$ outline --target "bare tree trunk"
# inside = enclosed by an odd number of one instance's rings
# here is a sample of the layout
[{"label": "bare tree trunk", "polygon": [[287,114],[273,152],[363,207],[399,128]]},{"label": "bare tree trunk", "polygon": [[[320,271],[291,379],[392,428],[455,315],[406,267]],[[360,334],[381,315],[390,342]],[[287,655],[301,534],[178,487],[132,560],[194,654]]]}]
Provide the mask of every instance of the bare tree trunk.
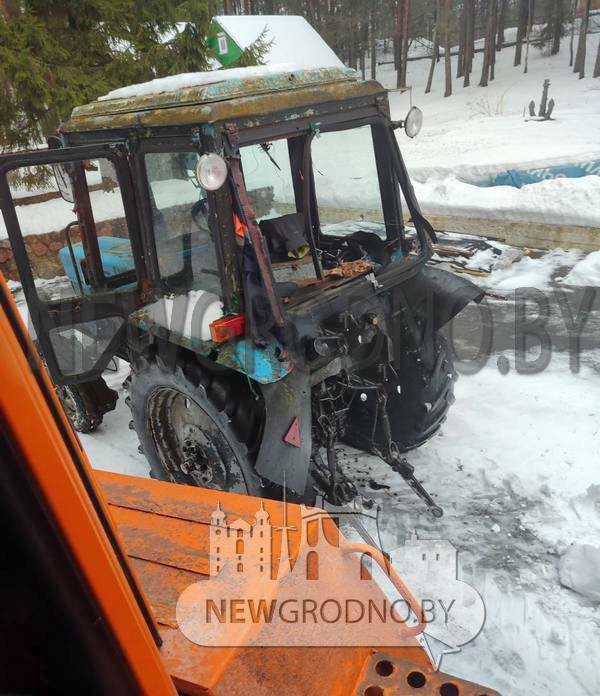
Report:
[{"label": "bare tree trunk", "polygon": [[484,46],[482,71],[479,86],[484,87],[488,86],[489,73],[490,69],[490,56],[495,49],[495,35],[494,28],[495,24],[493,15],[495,12],[495,7],[493,2],[488,7],[487,21],[486,26],[486,32]]},{"label": "bare tree trunk", "polygon": [[570,47],[569,45],[570,53],[570,57],[569,66],[572,67],[574,62],[574,44],[575,22],[576,16],[577,0],[572,0],[570,18],[571,23],[570,40]]},{"label": "bare tree trunk", "polygon": [[402,27],[402,45],[401,68],[401,87],[406,87],[408,55],[409,41],[409,31],[411,12],[411,0],[404,0],[403,24]]},{"label": "bare tree trunk", "polygon": [[596,57],[594,70],[593,75],[594,79],[600,77],[600,40],[598,43],[598,47]]},{"label": "bare tree trunk", "polygon": [[524,73],[528,73],[528,59],[530,40],[530,35],[532,30],[534,9],[534,0],[528,0],[528,20],[527,24],[526,45],[526,49],[524,69]]},{"label": "bare tree trunk", "polygon": [[444,23],[445,27],[444,36],[444,52],[445,74],[445,88],[444,97],[448,97],[452,95],[451,55],[450,48],[450,27],[452,0],[445,0]]},{"label": "bare tree trunk", "polygon": [[466,0],[463,1],[461,16],[461,24],[459,34],[459,43],[456,75],[457,79],[464,76],[465,72],[465,48],[467,37],[467,24],[466,20],[467,8],[467,4]]},{"label": "bare tree trunk", "polygon": [[362,16],[361,19],[360,40],[359,45],[359,58],[362,78],[366,80],[366,54],[369,41],[369,22],[367,16]]},{"label": "bare tree trunk", "polygon": [[375,13],[372,4],[370,7],[370,48],[371,70],[371,79],[376,81],[377,55],[376,28]]},{"label": "bare tree trunk", "polygon": [[436,13],[435,24],[433,29],[432,54],[430,68],[427,82],[425,90],[426,94],[430,92],[431,90],[432,83],[435,66],[437,60],[439,44],[438,32],[439,16],[439,0],[436,0]]},{"label": "bare tree trunk", "polygon": [[521,64],[522,56],[522,43],[527,31],[528,9],[528,0],[520,0],[519,5],[519,13],[517,30],[515,51],[514,66],[517,66]]},{"label": "bare tree trunk", "polygon": [[17,0],[0,0],[0,14],[7,19],[16,18],[21,14],[21,3]]},{"label": "bare tree trunk", "polygon": [[473,48],[474,36],[474,14],[475,16],[474,0],[465,0],[466,16],[466,34],[464,54],[464,76],[463,87],[466,87],[470,85],[470,76],[472,69]]},{"label": "bare tree trunk", "polygon": [[565,0],[553,0],[551,21],[552,35],[552,40],[551,55],[555,55],[559,53],[564,17],[564,4]]},{"label": "bare tree trunk", "polygon": [[501,0],[499,8],[498,18],[497,23],[497,35],[496,50],[501,52],[505,39],[504,33],[505,29],[506,17],[507,4],[507,0]]},{"label": "bare tree trunk", "polygon": [[498,4],[497,0],[492,0],[492,6],[491,10],[492,20],[491,38],[489,48],[490,53],[489,58],[490,69],[489,76],[489,80],[492,81],[495,79],[496,39],[498,22]]},{"label": "bare tree trunk", "polygon": [[579,73],[579,78],[582,79],[585,75],[586,46],[587,40],[587,32],[589,20],[589,15],[591,4],[591,0],[586,0],[583,13],[581,19],[581,23],[577,51],[575,59],[574,72]]},{"label": "bare tree trunk", "polygon": [[402,79],[402,46],[401,42],[402,32],[402,10],[403,6],[402,4],[403,0],[397,0],[395,19],[394,44],[396,56],[396,68],[397,74],[396,87],[401,87]]}]

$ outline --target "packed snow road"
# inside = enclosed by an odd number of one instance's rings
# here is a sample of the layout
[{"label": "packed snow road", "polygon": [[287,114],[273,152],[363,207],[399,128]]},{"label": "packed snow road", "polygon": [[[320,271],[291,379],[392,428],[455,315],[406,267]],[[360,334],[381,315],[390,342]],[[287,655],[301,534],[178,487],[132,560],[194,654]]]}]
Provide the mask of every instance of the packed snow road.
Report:
[{"label": "packed snow road", "polygon": [[[341,459],[365,498],[373,499],[381,508],[380,529],[383,550],[398,549],[414,531],[422,539],[447,539],[458,550],[458,576],[476,588],[485,602],[486,620],[482,632],[458,653],[444,656],[441,669],[489,685],[509,696],[548,693],[569,693],[573,696],[596,696],[600,691],[600,611],[598,603],[560,584],[561,555],[574,544],[600,546],[600,344],[600,254],[555,251],[523,258],[509,266],[497,268],[477,281],[494,292],[481,308],[470,306],[452,326],[451,336],[457,355],[456,401],[441,431],[427,444],[408,456],[426,487],[446,512],[439,521],[427,513],[423,504],[391,470],[378,459],[346,449]],[[114,412],[107,414],[98,432],[80,437],[94,467],[147,477],[148,465],[129,426],[130,413],[121,397]],[[600,580],[589,571],[589,563],[576,561],[570,566],[571,584],[599,586]],[[129,367],[122,362],[117,372],[107,372],[107,381],[120,392]],[[546,342],[543,357],[538,363],[541,339]],[[525,351],[517,350],[525,333]]]}]

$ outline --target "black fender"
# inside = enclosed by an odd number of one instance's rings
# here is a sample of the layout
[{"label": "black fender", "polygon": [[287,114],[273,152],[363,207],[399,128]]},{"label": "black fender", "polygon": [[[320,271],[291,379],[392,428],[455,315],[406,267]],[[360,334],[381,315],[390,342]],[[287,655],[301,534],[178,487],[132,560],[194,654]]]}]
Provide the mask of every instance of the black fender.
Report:
[{"label": "black fender", "polygon": [[428,307],[431,313],[432,327],[435,332],[441,329],[471,301],[479,303],[484,295],[484,291],[472,282],[449,271],[425,265],[418,274],[409,281],[401,286],[404,303],[415,311],[424,306]]},{"label": "black fender", "polygon": [[[283,486],[301,495],[305,492],[309,470],[312,447],[312,434],[310,385],[310,372],[296,365],[290,374],[274,383],[259,385],[265,404],[265,419],[263,435],[255,466],[256,472],[262,477],[278,485]],[[285,438],[294,423],[298,418],[299,446],[286,442]]]}]

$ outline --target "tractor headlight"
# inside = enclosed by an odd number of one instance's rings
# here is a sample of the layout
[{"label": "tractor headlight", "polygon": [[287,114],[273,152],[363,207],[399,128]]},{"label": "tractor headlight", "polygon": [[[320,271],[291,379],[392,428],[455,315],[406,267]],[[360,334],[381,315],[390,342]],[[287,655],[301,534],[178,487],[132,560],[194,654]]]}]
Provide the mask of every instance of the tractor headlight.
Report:
[{"label": "tractor headlight", "polygon": [[404,121],[404,127],[407,137],[414,138],[420,132],[423,121],[423,112],[417,107],[413,105],[409,111]]},{"label": "tractor headlight", "polygon": [[227,176],[227,165],[224,159],[216,153],[206,153],[199,157],[196,166],[196,177],[200,185],[204,190],[213,191],[217,190],[225,183]]}]

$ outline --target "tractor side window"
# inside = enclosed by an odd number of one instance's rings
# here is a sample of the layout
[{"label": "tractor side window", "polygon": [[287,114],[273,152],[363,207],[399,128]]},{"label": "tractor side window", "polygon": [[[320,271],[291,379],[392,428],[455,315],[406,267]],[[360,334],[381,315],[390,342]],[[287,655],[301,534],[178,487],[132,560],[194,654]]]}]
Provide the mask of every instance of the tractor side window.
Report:
[{"label": "tractor side window", "polygon": [[195,177],[197,152],[146,153],[145,159],[152,213],[154,236],[160,273],[164,289],[169,292],[184,293],[194,290],[206,291],[222,297],[217,249],[209,224],[209,204],[207,194],[198,184]]},{"label": "tractor side window", "polygon": [[[63,199],[58,189],[52,167],[48,164],[11,170],[7,178],[27,256],[26,260],[33,275],[38,296],[43,302],[78,297],[100,291],[119,292],[136,286],[136,278],[128,230],[119,183],[113,163],[106,159],[68,162],[65,166],[78,182],[76,197],[82,218],[87,221],[86,227],[97,241],[99,253],[97,268],[85,250],[74,204]],[[9,280],[19,281],[17,262],[4,221],[0,217],[0,268]]]},{"label": "tractor side window", "polygon": [[319,211],[321,230],[326,233],[340,235],[349,234],[361,230],[374,232],[382,237],[386,236],[383,208],[371,126],[365,125],[354,129],[323,133],[313,139],[311,150],[316,193]]}]

